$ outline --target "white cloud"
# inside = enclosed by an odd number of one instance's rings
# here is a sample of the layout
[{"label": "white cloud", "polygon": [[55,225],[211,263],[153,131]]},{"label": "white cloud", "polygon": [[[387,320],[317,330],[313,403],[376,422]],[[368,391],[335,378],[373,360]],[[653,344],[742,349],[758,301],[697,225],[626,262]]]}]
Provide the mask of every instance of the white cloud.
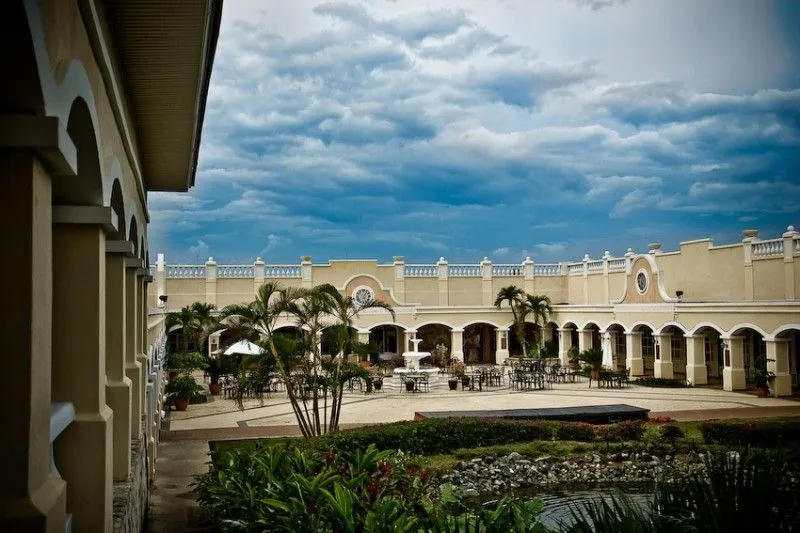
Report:
[{"label": "white cloud", "polygon": [[586,194],[586,198],[590,199],[614,193],[618,195],[628,191],[641,193],[644,188],[652,189],[659,188],[662,184],[662,179],[655,177],[633,176],[609,176],[605,177],[597,176],[585,176],[589,190]]},{"label": "white cloud", "polygon": [[539,243],[534,246],[536,250],[549,256],[555,256],[563,254],[567,250],[567,245],[564,243],[557,242],[555,243]]},{"label": "white cloud", "polygon": [[193,254],[204,258],[209,256],[210,249],[208,245],[202,240],[198,240],[195,244],[189,247],[189,251]]}]

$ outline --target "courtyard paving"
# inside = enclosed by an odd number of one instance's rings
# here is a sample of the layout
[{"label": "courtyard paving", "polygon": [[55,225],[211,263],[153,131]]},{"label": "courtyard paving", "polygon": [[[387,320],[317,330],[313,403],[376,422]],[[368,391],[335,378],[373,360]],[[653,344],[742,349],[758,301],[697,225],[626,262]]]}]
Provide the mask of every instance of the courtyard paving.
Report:
[{"label": "courtyard paving", "polygon": [[[755,394],[744,392],[729,392],[714,388],[700,387],[676,389],[651,388],[632,385],[622,389],[590,389],[585,382],[570,384],[555,384],[552,389],[525,392],[513,391],[508,388],[495,388],[490,391],[449,391],[444,383],[426,393],[408,393],[390,384],[386,391],[368,394],[356,391],[344,393],[341,421],[344,425],[362,425],[413,419],[416,411],[431,411],[513,409],[581,406],[586,405],[624,404],[649,409],[656,414],[671,413],[678,419],[701,419],[714,418],[714,411],[718,411],[722,418],[735,417],[739,409],[743,417],[753,408],[768,409],[788,409],[787,415],[800,408],[800,403],[794,399],[756,398]],[[241,428],[240,434],[270,434],[269,428],[275,429],[294,426],[296,422],[285,393],[277,392],[262,401],[246,400],[244,410],[239,410],[232,400],[212,396],[210,403],[193,405],[185,412],[172,412],[170,430],[177,431]]]}]

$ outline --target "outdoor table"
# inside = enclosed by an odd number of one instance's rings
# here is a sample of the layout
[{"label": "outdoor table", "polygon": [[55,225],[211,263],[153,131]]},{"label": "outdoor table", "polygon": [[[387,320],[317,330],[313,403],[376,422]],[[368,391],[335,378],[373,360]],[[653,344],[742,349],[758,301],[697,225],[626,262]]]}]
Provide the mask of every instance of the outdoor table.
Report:
[{"label": "outdoor table", "polygon": [[420,382],[427,380],[427,375],[421,374],[406,374],[404,382],[408,382],[409,381],[413,382],[413,388],[410,392],[421,392],[419,386]]},{"label": "outdoor table", "polygon": [[[474,391],[476,380],[477,382],[479,391],[482,391],[482,374],[477,371],[465,372],[463,377],[467,379],[468,386],[470,391]],[[465,384],[462,379],[462,391],[465,390]]]}]

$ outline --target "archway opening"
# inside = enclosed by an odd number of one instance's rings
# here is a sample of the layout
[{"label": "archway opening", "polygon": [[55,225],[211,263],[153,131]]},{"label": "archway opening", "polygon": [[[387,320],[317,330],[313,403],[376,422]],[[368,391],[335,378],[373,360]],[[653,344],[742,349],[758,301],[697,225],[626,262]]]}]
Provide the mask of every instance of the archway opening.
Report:
[{"label": "archway opening", "polygon": [[[419,345],[419,351],[427,351],[432,354],[431,358],[422,359],[421,363],[425,364],[429,363],[439,366],[447,366],[452,348],[451,338],[452,336],[450,327],[444,324],[438,323],[431,323],[417,328],[417,332],[416,337],[422,340]],[[437,346],[445,345],[445,350],[441,355],[437,351]]]},{"label": "archway opening", "polygon": [[369,334],[369,343],[375,347],[378,351],[378,357],[379,361],[388,361],[398,358],[404,350],[402,335],[404,331],[401,327],[391,324],[385,324],[371,328]]},{"label": "archway opening", "polygon": [[788,371],[790,375],[792,391],[795,392],[800,389],[800,329],[795,328],[791,328],[780,333],[776,338],[787,343],[788,363]]},{"label": "archway opening", "polygon": [[52,181],[52,201],[54,205],[103,206],[102,176],[97,141],[90,111],[86,101],[79,97],[74,100],[68,119],[67,132],[76,148],[78,172],[73,176],[64,175]]},{"label": "archway opening", "polygon": [[558,331],[558,325],[553,322],[549,322],[543,326],[540,331],[541,355],[547,358],[559,358]]},{"label": "archway opening", "polygon": [[695,335],[703,336],[703,350],[709,384],[713,384],[720,385],[724,363],[722,356],[723,350],[721,336],[722,332],[714,327],[708,326],[704,326],[695,331]]},{"label": "archway opening", "polygon": [[602,347],[602,342],[599,325],[591,322],[584,325],[583,330],[584,332],[588,332],[587,341],[584,350],[596,347]]},{"label": "archway opening", "polygon": [[463,339],[464,362],[468,364],[496,364],[496,327],[490,324],[478,322],[469,325],[464,328]]},{"label": "archway opening", "polygon": [[607,327],[606,330],[610,335],[610,342],[612,353],[612,366],[615,371],[622,371],[626,369],[627,347],[627,338],[623,327],[619,324],[612,324]]},{"label": "archway opening", "polygon": [[[524,326],[524,332],[527,348],[529,353],[533,352],[538,355],[539,347],[539,339],[541,339],[541,327],[537,324],[530,322],[526,322]],[[512,325],[509,329],[509,355],[513,357],[516,356],[528,356],[523,351],[522,344],[518,336],[516,329]]]},{"label": "archway opening", "polygon": [[662,329],[662,335],[668,335],[670,342],[669,348],[673,367],[673,375],[675,380],[685,381],[686,377],[686,367],[687,363],[686,354],[686,343],[685,332],[676,326],[672,325]]},{"label": "archway opening", "polygon": [[653,334],[653,329],[647,325],[642,324],[637,326],[632,330],[635,332],[640,333],[639,342],[641,343],[642,373],[639,375],[646,376],[654,376],[655,352],[655,340]]},{"label": "archway opening", "polygon": [[742,350],[745,379],[748,386],[754,386],[754,380],[757,374],[766,375],[767,369],[766,345],[762,334],[754,329],[747,327],[737,329],[730,335],[734,338],[740,338],[742,343]]}]

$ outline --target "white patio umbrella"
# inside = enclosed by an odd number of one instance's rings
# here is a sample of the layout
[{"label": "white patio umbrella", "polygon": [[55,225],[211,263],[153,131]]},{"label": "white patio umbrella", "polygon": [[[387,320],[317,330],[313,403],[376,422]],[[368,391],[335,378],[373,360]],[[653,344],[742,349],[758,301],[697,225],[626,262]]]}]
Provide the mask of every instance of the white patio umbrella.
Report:
[{"label": "white patio umbrella", "polygon": [[257,345],[247,340],[241,340],[228,347],[224,352],[225,355],[241,354],[242,355],[256,355],[264,353],[263,349]]}]

